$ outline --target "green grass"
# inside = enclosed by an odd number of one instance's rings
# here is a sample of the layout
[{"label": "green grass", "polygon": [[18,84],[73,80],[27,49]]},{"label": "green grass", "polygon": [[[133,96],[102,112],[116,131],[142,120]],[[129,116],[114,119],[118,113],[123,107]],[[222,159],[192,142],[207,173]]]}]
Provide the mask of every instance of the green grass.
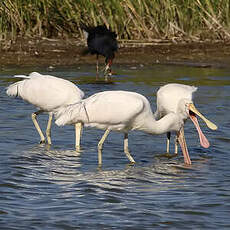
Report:
[{"label": "green grass", "polygon": [[82,37],[83,35],[79,26],[81,22],[91,25],[96,25],[104,23],[112,29],[117,32],[119,39],[143,40],[148,41],[155,39],[186,40],[192,41],[205,40],[230,40],[230,7],[229,0],[132,0],[43,0],[2,0],[0,3],[0,39],[14,39],[18,36],[59,37],[63,36],[72,37]]}]

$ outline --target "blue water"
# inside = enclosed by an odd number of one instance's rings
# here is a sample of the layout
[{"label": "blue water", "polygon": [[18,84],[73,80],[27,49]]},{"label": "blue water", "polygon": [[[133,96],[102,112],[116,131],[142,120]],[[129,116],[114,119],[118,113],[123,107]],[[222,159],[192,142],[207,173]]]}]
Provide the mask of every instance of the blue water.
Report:
[{"label": "blue water", "polygon": [[[29,116],[37,109],[20,99],[7,97],[5,93],[5,87],[14,82],[12,75],[17,74],[27,74],[35,70],[44,73],[48,73],[47,69],[32,68],[22,69],[10,68],[0,71],[0,217],[0,229],[8,230],[29,229],[61,229],[65,230],[80,229],[211,229],[230,229],[230,160],[229,156],[230,148],[230,71],[226,69],[204,68],[158,65],[150,67],[131,66],[115,66],[114,70],[118,73],[114,78],[114,84],[94,84],[95,73],[92,67],[83,66],[68,68],[56,68],[50,74],[68,79],[76,83],[88,96],[94,93],[105,90],[129,90],[143,94],[150,100],[153,110],[156,108],[156,91],[160,86],[170,82],[175,82],[199,86],[194,99],[197,108],[220,128],[216,131],[211,131],[200,121],[201,127],[211,144],[210,148],[205,149],[200,146],[197,133],[191,121],[186,122],[185,133],[192,163],[191,167],[184,165],[182,154],[171,159],[161,156],[165,151],[166,135],[154,136],[139,132],[131,132],[129,136],[129,145],[131,153],[137,163],[131,166],[123,151],[123,135],[119,133],[111,133],[105,143],[103,151],[103,166],[99,168],[97,162],[97,144],[104,132],[93,129],[84,129],[82,139],[82,151],[78,154],[74,149],[74,130],[73,126],[58,127],[53,124],[52,131],[52,146],[39,145],[39,137]],[[44,130],[48,116],[44,114],[38,117],[39,122]],[[173,151],[173,142],[170,150]]]}]

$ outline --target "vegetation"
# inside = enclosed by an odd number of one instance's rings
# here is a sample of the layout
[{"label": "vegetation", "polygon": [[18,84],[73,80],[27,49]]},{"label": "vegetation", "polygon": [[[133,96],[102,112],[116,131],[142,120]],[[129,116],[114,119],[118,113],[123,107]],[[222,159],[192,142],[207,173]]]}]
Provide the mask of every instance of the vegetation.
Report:
[{"label": "vegetation", "polygon": [[56,37],[60,36],[75,37],[81,37],[83,34],[79,26],[81,22],[91,25],[96,25],[104,23],[112,29],[117,32],[119,39],[143,40],[150,41],[154,39],[187,40],[195,41],[208,39],[215,40],[230,40],[230,0],[60,0],[2,0],[0,3],[0,39],[14,39],[18,36],[23,36]]}]

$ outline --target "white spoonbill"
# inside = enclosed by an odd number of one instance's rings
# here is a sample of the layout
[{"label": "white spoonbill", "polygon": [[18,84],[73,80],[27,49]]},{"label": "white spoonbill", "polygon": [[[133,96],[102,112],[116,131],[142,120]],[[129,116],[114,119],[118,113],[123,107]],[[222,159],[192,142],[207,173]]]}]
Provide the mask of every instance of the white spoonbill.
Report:
[{"label": "white spoonbill", "polygon": [[[56,124],[60,126],[68,124],[82,123],[86,126],[93,127],[100,129],[106,130],[98,144],[98,162],[100,166],[102,162],[101,151],[105,140],[111,130],[125,133],[124,134],[124,151],[130,162],[135,163],[135,162],[128,150],[128,132],[131,130],[139,130],[151,134],[161,134],[173,131],[179,131],[184,123],[180,116],[173,112],[156,121],[152,112],[149,101],[142,95],[134,92],[122,91],[105,91],[93,95],[75,104],[60,108],[55,114],[56,118]],[[181,105],[185,115],[189,113],[189,105],[185,104]]]},{"label": "white spoonbill", "polygon": [[[33,123],[39,134],[41,139],[40,143],[45,143],[45,138],[40,128],[36,118],[40,114],[44,112],[49,113],[49,118],[46,130],[47,142],[51,145],[51,127],[52,121],[53,111],[63,106],[75,103],[79,101],[84,97],[84,93],[77,86],[71,82],[60,78],[48,75],[43,75],[37,72],[33,72],[28,75],[30,76],[20,75],[15,75],[15,77],[21,78],[25,79],[12,84],[8,87],[6,92],[8,96],[19,97],[40,109],[32,114],[32,119]],[[76,137],[76,148],[78,149],[80,146],[81,123],[75,125]]]},{"label": "white spoonbill", "polygon": [[[211,122],[200,113],[198,112],[193,103],[192,98],[193,93],[197,90],[197,87],[187,85],[172,83],[163,86],[158,90],[157,95],[157,110],[154,115],[156,119],[160,119],[166,115],[173,112],[175,113],[185,121],[189,118],[192,120],[198,132],[201,145],[206,148],[210,147],[207,139],[202,132],[199,126],[198,119],[197,121],[196,115],[200,116],[211,130],[217,130],[217,126]],[[169,144],[171,133],[167,131],[167,153],[169,153]],[[189,109],[189,113],[184,113],[183,108],[180,104],[187,104]],[[178,132],[175,141],[175,153],[177,154],[178,149],[177,148],[177,142],[182,140],[178,139],[179,134]],[[186,143],[184,139],[185,149],[187,151]],[[184,132],[183,126],[180,132]]]}]

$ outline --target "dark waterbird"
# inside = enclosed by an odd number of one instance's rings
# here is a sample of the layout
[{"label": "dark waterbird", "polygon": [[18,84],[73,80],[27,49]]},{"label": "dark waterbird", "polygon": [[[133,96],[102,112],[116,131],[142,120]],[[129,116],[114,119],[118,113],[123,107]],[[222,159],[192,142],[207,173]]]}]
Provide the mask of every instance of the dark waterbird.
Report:
[{"label": "dark waterbird", "polygon": [[96,54],[97,59],[96,68],[97,73],[96,74],[96,80],[100,79],[99,78],[99,55],[101,55],[105,57],[105,66],[106,64],[104,71],[105,81],[108,81],[108,76],[112,75],[111,67],[113,60],[115,56],[115,52],[116,52],[118,48],[117,39],[116,41],[117,34],[106,27],[106,25],[101,25],[94,27],[81,24],[81,27],[85,33],[85,34],[87,41],[88,48],[88,52],[92,54]]}]

